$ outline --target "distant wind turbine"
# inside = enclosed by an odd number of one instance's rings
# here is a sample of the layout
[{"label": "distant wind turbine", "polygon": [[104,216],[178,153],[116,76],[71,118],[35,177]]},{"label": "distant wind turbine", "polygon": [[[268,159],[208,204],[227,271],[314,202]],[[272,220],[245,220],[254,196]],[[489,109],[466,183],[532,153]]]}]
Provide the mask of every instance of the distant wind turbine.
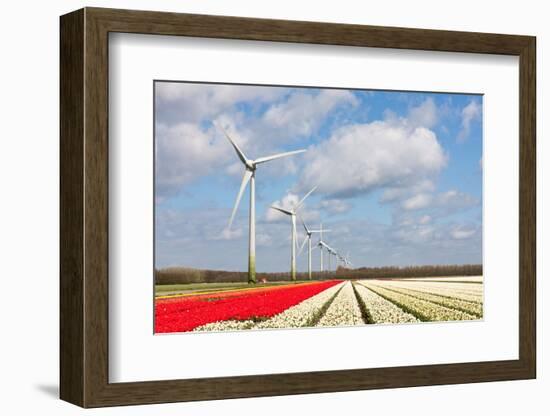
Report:
[{"label": "distant wind turbine", "polygon": [[[313,233],[320,233],[323,231],[319,230],[310,230],[306,225],[304,221],[300,218],[300,219],[305,230],[306,235],[301,246],[299,250],[299,254],[301,253],[305,245],[305,244],[307,240],[308,246],[308,275],[310,281],[312,278],[312,254],[311,237]],[[329,230],[324,230],[327,231],[331,231]]]},{"label": "distant wind turbine", "polygon": [[343,257],[343,260],[346,268],[350,268],[354,266],[353,265],[350,260],[350,257],[349,252],[347,252],[345,257]]},{"label": "distant wind turbine", "polygon": [[323,241],[319,241],[318,246],[319,244],[321,251],[323,247],[326,248],[328,256],[328,270],[330,273],[331,269],[331,259],[332,255],[337,255],[337,254],[336,250],[335,250]]},{"label": "distant wind turbine", "polygon": [[290,216],[291,220],[291,280],[294,281],[296,280],[296,249],[297,245],[296,234],[296,217],[298,209],[301,207],[305,200],[317,187],[313,187],[293,208],[287,210],[280,207],[275,206],[271,206],[271,208],[278,211],[282,213]]},{"label": "distant wind turbine", "polygon": [[243,194],[247,184],[250,182],[250,195],[249,218],[249,250],[248,273],[248,283],[256,283],[255,247],[255,173],[258,165],[270,161],[280,158],[301,153],[307,151],[304,149],[281,153],[269,156],[258,158],[254,160],[248,159],[237,144],[221,126],[218,126],[222,131],[233,147],[239,158],[244,165],[245,170],[241,184],[229,222],[227,229],[230,229]]},{"label": "distant wind turbine", "polygon": [[323,230],[323,226],[321,222],[320,224],[319,235],[319,240],[317,246],[320,250],[320,272],[324,272],[323,255],[323,247],[328,248],[328,245],[324,242],[323,237],[323,232],[329,232],[332,230]]}]

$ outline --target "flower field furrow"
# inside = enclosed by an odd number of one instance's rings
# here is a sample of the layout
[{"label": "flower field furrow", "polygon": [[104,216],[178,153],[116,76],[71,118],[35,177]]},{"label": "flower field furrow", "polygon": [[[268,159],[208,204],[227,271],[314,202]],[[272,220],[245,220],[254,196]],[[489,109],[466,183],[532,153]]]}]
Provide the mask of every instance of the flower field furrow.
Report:
[{"label": "flower field furrow", "polygon": [[229,293],[211,294],[159,300],[155,301],[155,332],[159,333],[168,332],[185,332],[206,324],[220,321],[233,320],[254,320],[269,318],[339,283],[339,280],[313,283],[280,286],[272,288],[264,288],[255,290],[237,291]]},{"label": "flower field furrow", "polygon": [[466,313],[481,317],[483,313],[483,305],[480,303],[470,302],[455,298],[453,298],[416,290],[399,287],[390,287],[382,285],[375,285],[380,287],[419,299],[428,301],[453,309],[461,310]]},{"label": "flower field furrow", "polygon": [[403,310],[394,304],[361,285],[357,284],[355,288],[368,313],[370,320],[375,324],[398,323],[420,322],[417,318]]},{"label": "flower field furrow", "polygon": [[338,326],[364,324],[361,311],[354,292],[351,282],[347,281],[344,285],[332,303],[317,324],[317,326]]},{"label": "flower field furrow", "polygon": [[420,299],[404,294],[396,292],[380,286],[362,281],[362,285],[389,301],[394,303],[405,311],[413,315],[421,321],[448,321],[471,320],[479,319],[476,316],[454,309],[449,308],[429,301]]},{"label": "flower field furrow", "polygon": [[254,329],[277,328],[302,327],[310,325],[319,318],[319,316],[326,304],[331,301],[345,283],[341,283],[326,290],[308,299],[265,321],[258,323]]}]

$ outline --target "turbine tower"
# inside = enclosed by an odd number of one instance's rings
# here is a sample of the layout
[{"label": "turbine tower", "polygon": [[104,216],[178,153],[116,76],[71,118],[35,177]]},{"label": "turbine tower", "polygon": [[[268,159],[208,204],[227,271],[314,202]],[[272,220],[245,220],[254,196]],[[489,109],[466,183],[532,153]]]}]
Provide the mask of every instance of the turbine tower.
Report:
[{"label": "turbine tower", "polygon": [[[298,253],[299,256],[305,246],[306,240],[308,244],[308,275],[310,281],[312,278],[312,254],[311,237],[313,233],[320,233],[323,231],[319,230],[310,230],[306,225],[304,221],[300,218],[301,221],[305,231],[306,235]],[[325,232],[329,231],[331,230],[325,230]]]},{"label": "turbine tower", "polygon": [[317,187],[313,187],[292,209],[287,210],[280,207],[275,206],[271,206],[271,208],[278,211],[282,213],[290,216],[291,220],[291,280],[294,281],[296,280],[296,249],[297,245],[296,236],[296,219],[297,211],[302,205],[305,200]]},{"label": "turbine tower", "polygon": [[327,249],[328,259],[328,272],[332,271],[331,270],[331,259],[332,255],[336,255],[337,253],[333,248],[328,245],[323,241],[319,241],[318,246],[319,244],[321,251],[323,247]]},{"label": "turbine tower", "polygon": [[344,262],[346,267],[349,268],[353,267],[353,265],[350,260],[350,256],[348,251],[343,259]]},{"label": "turbine tower", "polygon": [[320,272],[324,272],[323,255],[323,247],[324,247],[328,248],[323,239],[323,232],[329,232],[332,230],[323,230],[323,226],[321,222],[320,224],[319,235],[319,241],[317,245],[320,250]]},{"label": "turbine tower", "polygon": [[248,283],[256,283],[255,247],[255,173],[258,165],[270,161],[280,158],[301,153],[306,151],[305,149],[287,152],[259,158],[254,160],[248,159],[236,143],[223,128],[218,126],[222,131],[233,147],[241,162],[244,164],[245,170],[238,194],[235,203],[228,225],[227,230],[231,228],[235,215],[246,186],[250,181],[249,228],[249,250],[248,273]]}]

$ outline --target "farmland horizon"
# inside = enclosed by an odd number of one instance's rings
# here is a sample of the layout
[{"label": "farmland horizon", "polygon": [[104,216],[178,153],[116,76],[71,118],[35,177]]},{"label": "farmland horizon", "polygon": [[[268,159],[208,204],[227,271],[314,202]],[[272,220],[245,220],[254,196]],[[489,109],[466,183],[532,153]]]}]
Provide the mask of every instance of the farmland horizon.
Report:
[{"label": "farmland horizon", "polygon": [[[483,276],[483,268],[481,264],[463,264],[459,265],[434,265],[402,266],[369,267],[347,268],[340,266],[335,270],[313,271],[311,280],[344,279],[364,279],[375,278],[379,279],[390,278],[402,278],[433,277],[442,276],[446,277],[457,276]],[[208,282],[212,283],[221,282],[241,282],[246,281],[247,272],[243,270],[224,270],[202,269],[180,266],[174,266],[155,269],[155,284],[162,285]],[[257,272],[259,279],[265,281],[289,281],[290,277],[289,270],[275,272]],[[297,273],[298,281],[309,280],[308,273],[303,271]]]}]

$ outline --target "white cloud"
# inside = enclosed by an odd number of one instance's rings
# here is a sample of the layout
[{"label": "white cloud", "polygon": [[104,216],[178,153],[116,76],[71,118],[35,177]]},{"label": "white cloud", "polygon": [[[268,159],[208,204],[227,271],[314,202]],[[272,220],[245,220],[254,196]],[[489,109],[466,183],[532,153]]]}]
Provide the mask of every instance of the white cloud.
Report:
[{"label": "white cloud", "polygon": [[430,210],[433,214],[444,215],[448,215],[464,209],[470,208],[479,202],[476,198],[469,194],[452,189],[447,191],[435,194],[429,193],[421,193],[404,198],[400,202],[400,206],[404,211],[425,210]]},{"label": "white cloud", "polygon": [[359,102],[351,92],[342,90],[321,90],[318,94],[314,94],[307,92],[295,92],[291,94],[288,100],[272,106],[264,113],[262,120],[270,131],[276,129],[277,135],[282,133],[286,136],[306,136],[315,132],[328,114],[338,106],[344,104],[355,105]]},{"label": "white cloud", "polygon": [[438,115],[438,110],[432,98],[427,98],[423,103],[416,107],[413,107],[409,112],[408,118],[409,122],[413,126],[419,126],[429,128],[433,127],[437,123]]},{"label": "white cloud", "polygon": [[318,183],[319,191],[342,198],[349,197],[383,187],[409,187],[426,180],[426,178],[439,172],[447,164],[447,157],[434,132],[424,127],[410,127],[406,119],[396,120],[375,121],[369,124],[353,125],[343,127],[334,132],[331,138],[319,145],[310,147],[305,155],[308,168],[304,172],[300,182],[305,189]]},{"label": "white cloud", "polygon": [[462,109],[461,117],[462,116],[461,130],[459,133],[457,138],[459,142],[467,139],[470,135],[471,125],[473,121],[477,121],[481,119],[481,115],[482,107],[477,101],[473,100]]},{"label": "white cloud", "polygon": [[390,202],[394,202],[398,200],[406,198],[419,193],[426,193],[431,192],[435,190],[435,186],[432,180],[425,179],[424,180],[420,180],[412,185],[408,186],[394,187],[389,187],[385,188],[380,198],[380,202],[385,203]]},{"label": "white cloud", "polygon": [[440,207],[453,208],[464,208],[469,207],[478,203],[478,200],[471,195],[466,193],[460,192],[453,189],[441,193],[436,196],[435,201],[436,205]]},{"label": "white cloud", "polygon": [[452,239],[457,240],[461,240],[471,238],[476,233],[476,229],[472,228],[462,227],[458,227],[453,229],[452,229],[450,233]]},{"label": "white cloud", "polygon": [[189,123],[181,123],[171,127],[157,125],[156,150],[156,196],[160,199],[178,193],[182,186],[189,184],[198,177],[209,173],[224,163],[230,155],[227,146],[219,135],[212,135],[210,131],[203,131],[199,126]]},{"label": "white cloud", "polygon": [[402,201],[401,205],[403,209],[408,210],[413,210],[425,208],[431,204],[433,199],[432,195],[428,194],[418,194]]},{"label": "white cloud", "polygon": [[430,223],[432,219],[431,216],[427,215],[425,215],[418,219],[419,224],[423,224],[422,225]]},{"label": "white cloud", "polygon": [[225,228],[218,234],[211,237],[212,240],[233,240],[238,239],[243,236],[243,232],[242,228],[235,229],[231,229]]},{"label": "white cloud", "polygon": [[351,204],[343,200],[339,199],[327,199],[320,202],[320,207],[326,211],[330,214],[341,214],[346,212],[351,209]]},{"label": "white cloud", "polygon": [[240,102],[265,103],[273,102],[288,93],[289,89],[285,88],[262,87],[219,84],[208,84],[165,82],[155,83],[157,103],[159,109],[156,113],[166,118],[180,121],[195,122],[209,118],[213,118],[223,112],[234,110],[234,106]]}]

